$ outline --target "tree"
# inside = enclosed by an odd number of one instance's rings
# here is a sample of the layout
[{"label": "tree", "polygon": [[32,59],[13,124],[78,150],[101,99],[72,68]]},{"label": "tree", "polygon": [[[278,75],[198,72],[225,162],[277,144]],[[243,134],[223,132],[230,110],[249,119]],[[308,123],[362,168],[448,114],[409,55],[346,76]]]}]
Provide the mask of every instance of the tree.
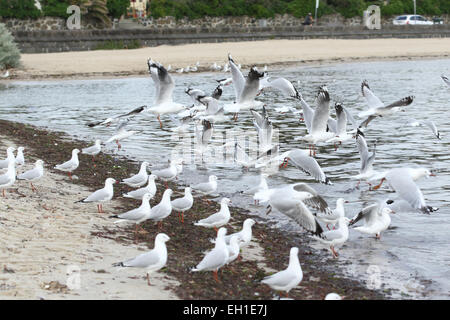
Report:
[{"label": "tree", "polygon": [[41,16],[41,12],[35,5],[35,0],[0,0],[0,16],[4,18],[15,18],[22,19],[31,18],[35,19]]},{"label": "tree", "polygon": [[5,24],[0,23],[0,69],[5,69],[18,67],[20,64],[20,52],[16,44],[12,35],[6,27]]},{"label": "tree", "polygon": [[107,8],[109,12],[110,15],[114,18],[119,18],[127,12],[127,9],[130,5],[130,0],[108,0],[107,3]]}]

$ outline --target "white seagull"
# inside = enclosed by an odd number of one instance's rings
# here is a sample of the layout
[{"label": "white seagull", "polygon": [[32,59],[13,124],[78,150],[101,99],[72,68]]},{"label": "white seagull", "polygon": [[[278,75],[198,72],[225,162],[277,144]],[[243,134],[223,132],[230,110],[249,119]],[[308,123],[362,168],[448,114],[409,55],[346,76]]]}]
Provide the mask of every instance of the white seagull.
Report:
[{"label": "white seagull", "polygon": [[151,194],[148,193],[143,196],[141,205],[137,208],[133,209],[121,214],[117,215],[110,216],[110,218],[116,218],[121,219],[114,222],[114,223],[127,222],[134,222],[136,226],[135,229],[135,240],[136,240],[138,225],[148,219],[149,219],[151,212],[151,208],[150,204]]},{"label": "white seagull", "polygon": [[102,206],[102,203],[110,201],[113,197],[114,192],[113,189],[113,184],[117,183],[116,179],[111,178],[107,178],[105,181],[105,187],[94,192],[86,198],[78,201],[76,202],[90,203],[95,202],[93,203],[97,203],[98,212],[100,213],[104,213]]},{"label": "white seagull", "polygon": [[323,214],[321,213],[317,214],[317,218],[322,222],[327,224],[327,228],[330,229],[328,226],[330,224],[334,227],[338,222],[340,218],[345,216],[345,212],[344,203],[349,203],[343,198],[338,198],[336,202],[336,207],[332,212],[331,214]]},{"label": "white seagull", "polygon": [[17,150],[17,154],[15,158],[15,163],[20,166],[24,165],[25,161],[23,152],[24,148],[24,147],[19,146]]},{"label": "white seagull", "polygon": [[312,236],[324,244],[329,246],[331,251],[334,258],[337,258],[339,255],[335,248],[340,246],[345,243],[348,239],[349,234],[348,225],[351,220],[345,217],[341,217],[338,221],[338,227],[339,228],[323,232],[318,235],[314,235]]},{"label": "white seagull", "polygon": [[156,175],[157,177],[165,182],[166,190],[168,187],[167,181],[171,181],[177,178],[178,174],[182,172],[183,165],[183,161],[180,157],[180,159],[169,160],[170,164],[168,168],[166,168],[158,170],[152,170],[152,174]]},{"label": "white seagull", "polygon": [[215,213],[204,219],[199,220],[199,221],[194,223],[194,225],[199,226],[201,226],[209,228],[214,228],[217,232],[217,228],[226,225],[229,221],[231,217],[228,205],[231,201],[229,198],[223,198],[222,197],[220,210],[216,213]]},{"label": "white seagull", "polygon": [[139,255],[132,259],[126,261],[113,264],[113,266],[128,267],[133,267],[142,268],[146,269],[147,278],[147,282],[150,287],[150,283],[149,274],[151,272],[158,271],[166,265],[168,256],[167,252],[167,248],[165,243],[170,240],[169,236],[163,233],[159,233],[155,239],[155,244],[153,249],[146,253]]},{"label": "white seagull", "polygon": [[210,195],[216,192],[217,188],[217,176],[213,175],[209,175],[208,182],[198,183],[200,184],[191,185],[192,190],[196,191],[204,195]]},{"label": "white seagull", "polygon": [[157,176],[153,174],[152,174],[148,176],[148,182],[147,186],[141,188],[136,190],[131,191],[127,193],[123,194],[123,197],[136,199],[137,200],[142,200],[142,197],[147,193],[151,195],[151,199],[153,198],[155,194],[157,189],[156,187],[155,180]]},{"label": "white seagull", "polygon": [[8,166],[7,172],[1,175],[0,176],[0,189],[2,189],[2,192],[4,198],[5,196],[5,190],[14,184],[16,180],[16,172],[15,165],[14,161],[11,161]]},{"label": "white seagull", "polygon": [[181,221],[183,224],[184,220],[184,212],[187,211],[192,208],[193,202],[193,197],[191,193],[191,189],[190,187],[186,187],[184,197],[178,198],[171,201],[171,203],[173,210],[181,213]]},{"label": "white seagull", "polygon": [[73,149],[72,151],[72,155],[71,159],[61,164],[55,166],[54,169],[56,169],[62,171],[67,172],[70,179],[72,179],[72,172],[78,168],[79,164],[78,154],[80,153],[80,149]]},{"label": "white seagull", "polygon": [[154,83],[156,88],[156,98],[154,103],[152,107],[147,108],[146,112],[156,114],[161,128],[163,126],[161,121],[160,116],[165,114],[176,113],[186,108],[181,104],[173,102],[172,96],[175,85],[175,83],[171,75],[167,71],[162,64],[161,64],[150,59],[146,62],[148,63],[149,72]]},{"label": "white seagull", "polygon": [[365,225],[354,228],[354,229],[362,233],[375,235],[376,239],[381,239],[381,232],[387,230],[391,222],[390,214],[395,212],[386,206],[381,203],[377,203],[366,207],[359,212],[356,216],[351,219],[349,224],[350,226],[356,223],[363,218],[365,219]]},{"label": "white seagull", "polygon": [[11,162],[15,163],[15,158],[14,154],[15,148],[13,147],[8,147],[7,150],[7,155],[6,159],[2,160],[0,160],[0,169],[4,169],[9,167],[9,165]]},{"label": "white seagull", "polygon": [[406,106],[412,103],[414,99],[414,96],[405,97],[401,99],[386,106],[378,97],[373,94],[369,87],[367,80],[364,80],[361,85],[361,89],[362,93],[370,109],[359,113],[359,117],[362,118],[367,117],[367,119],[362,122],[359,127],[367,127],[370,122],[377,117],[383,117],[399,111],[401,107]]},{"label": "white seagull", "polygon": [[226,243],[229,244],[233,236],[237,236],[239,242],[238,242],[240,247],[243,247],[249,244],[252,238],[252,226],[256,223],[253,219],[249,218],[248,218],[244,221],[242,230],[238,232],[228,235],[225,238]]},{"label": "white seagull", "polygon": [[286,298],[288,295],[289,291],[295,287],[301,282],[303,278],[303,274],[301,266],[299,260],[298,255],[299,249],[296,247],[292,247],[290,250],[289,264],[287,268],[284,270],[271,275],[264,278],[261,282],[268,285],[273,289],[278,291],[282,291],[286,292]]},{"label": "white seagull", "polygon": [[131,187],[140,187],[147,183],[148,179],[148,177],[147,168],[149,164],[147,161],[143,161],[141,165],[138,173],[129,178],[123,179],[122,184],[125,184]]},{"label": "white seagull", "polygon": [[227,264],[229,257],[229,252],[226,244],[224,238],[227,232],[226,228],[221,227],[218,231],[214,249],[208,252],[204,257],[200,263],[194,268],[190,271],[196,272],[197,271],[214,271],[214,279],[219,283],[218,274],[217,275],[218,269]]},{"label": "white seagull", "polygon": [[105,142],[106,144],[115,141],[119,151],[121,147],[120,141],[126,139],[135,134],[139,132],[140,131],[130,130],[126,130],[126,127],[129,121],[128,117],[127,119],[121,120],[117,126],[115,134],[111,137]]},{"label": "white seagull", "polygon": [[30,181],[31,187],[33,191],[37,191],[32,182],[37,180],[41,178],[42,177],[44,173],[43,160],[38,159],[35,163],[35,167],[23,173],[18,175],[17,178],[19,180],[23,180]]},{"label": "white seagull", "polygon": [[82,154],[92,155],[94,160],[94,156],[95,156],[101,152],[101,141],[102,140],[98,139],[96,141],[95,139],[95,144],[92,146],[85,148],[82,149]]},{"label": "white seagull", "polygon": [[356,143],[358,150],[360,158],[360,165],[359,174],[353,177],[355,179],[359,179],[358,186],[361,180],[365,180],[370,185],[368,181],[377,173],[373,169],[373,164],[375,160],[376,152],[376,145],[374,145],[373,150],[371,155],[369,155],[368,147],[363,133],[358,127],[356,135]]},{"label": "white seagull", "polygon": [[229,245],[228,243],[227,246],[229,257],[227,263],[228,264],[230,263],[239,257],[240,249],[239,241],[239,237],[237,235],[233,235],[231,238]]},{"label": "white seagull", "polygon": [[162,228],[162,220],[169,216],[171,214],[172,210],[171,200],[171,196],[173,192],[171,189],[166,189],[160,202],[160,203],[152,208],[151,213],[149,217],[150,220],[157,221],[160,229]]}]

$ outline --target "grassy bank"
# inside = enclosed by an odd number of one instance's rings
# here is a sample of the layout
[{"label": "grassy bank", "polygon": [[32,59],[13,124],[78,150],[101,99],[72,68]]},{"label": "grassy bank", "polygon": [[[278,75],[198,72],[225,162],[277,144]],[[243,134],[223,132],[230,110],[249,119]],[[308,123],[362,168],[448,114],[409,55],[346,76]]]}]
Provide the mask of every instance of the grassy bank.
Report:
[{"label": "grassy bank", "polygon": [[[382,292],[367,289],[363,283],[345,278],[339,270],[337,263],[328,253],[313,251],[308,247],[309,238],[300,234],[288,234],[272,227],[262,218],[251,215],[248,211],[231,207],[232,222],[226,226],[229,233],[240,230],[244,220],[249,217],[255,218],[253,251],[259,259],[250,258],[243,253],[243,260],[234,262],[219,271],[220,283],[216,283],[211,272],[201,273],[188,272],[203,258],[203,252],[213,247],[209,240],[215,237],[215,230],[194,226],[192,222],[205,217],[220,209],[217,203],[209,204],[196,198],[193,208],[185,214],[185,224],[180,223],[177,215],[173,212],[164,222],[162,231],[168,234],[171,239],[167,244],[169,253],[167,266],[161,272],[179,281],[180,285],[169,287],[182,299],[272,299],[276,294],[268,287],[260,283],[261,279],[268,274],[268,269],[280,270],[287,267],[289,251],[292,246],[297,246],[300,250],[299,256],[305,276],[300,286],[291,291],[290,296],[296,299],[323,299],[328,292],[336,292],[350,299],[384,299]],[[0,120],[0,133],[18,144],[26,147],[27,154],[44,160],[46,170],[52,171],[55,164],[65,161],[70,155],[72,149],[86,147],[90,142],[71,139],[61,132],[51,132],[28,125]],[[88,186],[92,191],[102,187],[107,176],[117,179],[128,177],[138,171],[138,164],[128,159],[101,153],[96,160],[96,168],[92,164],[91,156],[80,155],[80,166],[74,173],[78,178],[71,183]],[[134,243],[134,226],[125,227],[125,233],[119,231],[112,223],[106,226],[98,226],[98,230],[92,230],[91,236],[112,239],[122,243]],[[147,221],[143,226],[144,232],[138,234],[138,242],[152,248],[154,238],[159,231],[157,225]],[[138,206],[140,202],[121,199],[120,206],[114,207],[114,213],[120,213]],[[160,201],[164,188],[162,184],[157,184],[158,192],[151,202],[152,206]],[[115,185],[115,197],[130,189],[122,185]],[[169,187],[180,192],[183,188],[169,182]],[[330,258],[323,260],[323,254]]]}]

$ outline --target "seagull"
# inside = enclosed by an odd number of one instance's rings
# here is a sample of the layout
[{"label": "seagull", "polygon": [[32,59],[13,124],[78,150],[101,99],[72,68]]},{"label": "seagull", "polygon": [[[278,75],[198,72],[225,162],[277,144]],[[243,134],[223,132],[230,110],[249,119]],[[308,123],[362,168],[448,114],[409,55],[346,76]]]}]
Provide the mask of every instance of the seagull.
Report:
[{"label": "seagull", "polygon": [[241,247],[245,246],[249,244],[252,238],[252,226],[256,223],[255,220],[251,219],[252,218],[248,218],[244,221],[242,230],[233,234],[225,236],[225,240],[227,244],[230,244],[230,242],[233,236],[237,236],[239,245]]},{"label": "seagull", "polygon": [[156,193],[156,187],[155,180],[157,176],[153,174],[152,174],[148,176],[148,182],[147,186],[141,188],[136,190],[131,191],[127,193],[123,194],[123,197],[128,198],[132,198],[138,200],[142,200],[143,196],[147,193],[151,195],[150,199],[152,199]]},{"label": "seagull", "polygon": [[73,149],[72,151],[72,155],[71,159],[61,164],[55,166],[54,169],[56,169],[62,171],[67,172],[70,179],[72,180],[72,172],[77,169],[79,165],[78,154],[81,151],[78,149]]},{"label": "seagull", "polygon": [[11,162],[15,163],[15,158],[14,154],[15,148],[13,147],[8,147],[7,150],[7,158],[3,160],[0,160],[0,169],[4,169],[9,167],[9,165]]},{"label": "seagull", "polygon": [[441,140],[442,138],[442,137],[436,126],[434,122],[429,120],[419,120],[411,119],[410,123],[409,121],[408,124],[409,125],[414,127],[421,126],[425,126],[429,128],[437,139]]},{"label": "seagull", "polygon": [[229,252],[226,244],[224,238],[227,232],[226,228],[221,227],[218,231],[214,249],[208,252],[201,261],[195,268],[190,270],[194,272],[199,271],[214,271],[214,279],[219,283],[218,274],[217,275],[218,269],[227,264],[229,260]]},{"label": "seagull", "polygon": [[[261,191],[268,190],[269,188],[266,180],[267,176],[267,174],[261,173],[260,176],[259,184],[255,186],[251,187],[244,191],[241,191],[241,193],[253,195],[253,196],[257,193]],[[256,205],[256,201],[255,199],[255,203]]]},{"label": "seagull", "polygon": [[135,229],[135,240],[136,240],[138,225],[148,219],[149,219],[151,212],[150,200],[153,196],[149,193],[146,193],[142,198],[142,203],[138,208],[130,210],[124,213],[117,215],[110,216],[110,218],[116,218],[121,219],[113,223],[128,222],[134,222],[136,226]]},{"label": "seagull", "polygon": [[0,77],[5,79],[9,77],[10,75],[9,70],[5,70],[7,71],[5,73],[1,75],[2,76]]},{"label": "seagull", "polygon": [[228,198],[222,198],[221,203],[220,211],[211,215],[208,217],[204,219],[199,220],[199,221],[194,223],[194,225],[199,226],[207,227],[210,228],[214,228],[217,232],[217,228],[226,225],[229,221],[231,216],[229,211],[228,204],[232,201]]},{"label": "seagull", "polygon": [[147,161],[143,161],[141,165],[138,173],[129,178],[123,179],[122,184],[125,184],[131,187],[140,187],[147,183],[148,179],[148,177],[147,168],[149,164]]},{"label": "seagull", "polygon": [[[362,210],[354,217],[350,221],[349,226],[353,225],[363,218],[365,219],[365,224],[362,226],[353,229],[362,233],[369,234],[375,234],[376,239],[381,239],[381,232],[387,230],[391,222],[390,214],[395,212],[380,202],[370,205],[366,207]],[[387,204],[391,204],[393,201],[389,202],[388,200]]]},{"label": "seagull", "polygon": [[328,227],[328,223],[333,225],[333,228],[338,222],[340,218],[345,216],[345,214],[344,203],[348,203],[349,202],[342,198],[338,198],[336,202],[336,206],[335,210],[333,210],[331,214],[320,214],[322,213],[317,214],[318,221],[319,220],[327,224],[327,228],[330,230]]},{"label": "seagull", "polygon": [[230,242],[227,246],[229,257],[227,263],[228,264],[232,262],[238,258],[239,257],[240,249],[239,242],[239,238],[237,235],[233,235],[231,238]]},{"label": "seagull", "polygon": [[112,123],[116,123],[120,122],[123,118],[128,118],[128,119],[136,115],[141,113],[146,110],[147,106],[143,105],[134,109],[129,112],[111,117],[109,117],[106,119],[101,121],[91,122],[86,125],[89,127],[94,127],[99,125],[103,125],[107,127],[109,127]]},{"label": "seagull", "polygon": [[24,165],[25,161],[23,152],[24,148],[24,147],[19,146],[17,150],[17,154],[15,158],[15,163],[20,166]]},{"label": "seagull", "polygon": [[278,90],[283,94],[285,95],[299,100],[301,96],[297,89],[294,86],[290,81],[284,78],[280,77],[276,78],[268,77],[264,77],[260,82],[260,91],[264,91],[274,89]]},{"label": "seagull", "polygon": [[[209,141],[210,141],[214,131],[212,122],[204,119],[205,120],[201,120],[199,124],[195,126],[195,130],[196,140],[197,144],[196,151],[203,155],[203,153],[207,150]],[[199,128],[201,125],[201,129]]]},{"label": "seagull", "polygon": [[187,211],[192,208],[193,202],[193,197],[191,193],[191,189],[190,187],[186,187],[185,189],[185,193],[184,197],[178,198],[171,201],[171,204],[174,211],[182,212],[181,213],[181,221],[183,224],[184,220],[184,212]]},{"label": "seagull", "polygon": [[289,266],[284,270],[271,275],[264,278],[261,282],[268,285],[273,289],[278,291],[282,291],[286,292],[286,297],[288,297],[289,291],[295,287],[301,282],[303,278],[303,274],[301,266],[298,257],[299,248],[295,247],[290,248]]},{"label": "seagull", "polygon": [[177,159],[173,160],[169,160],[170,164],[168,168],[166,168],[158,170],[153,170],[152,173],[165,182],[166,190],[168,187],[167,181],[170,181],[177,178],[177,175],[182,172],[183,164],[183,160],[181,159]]},{"label": "seagull", "polygon": [[184,68],[178,68],[180,69],[176,69],[176,73],[183,73],[184,72]]},{"label": "seagull", "polygon": [[231,68],[233,87],[234,85],[236,100],[234,104],[229,104],[224,106],[224,110],[227,112],[235,113],[235,120],[237,120],[237,115],[240,110],[244,110],[253,108],[257,108],[263,105],[260,101],[255,101],[256,96],[259,90],[259,79],[265,75],[259,72],[255,66],[251,68],[246,79],[244,77],[240,70],[236,66],[230,54],[228,57]]},{"label": "seagull", "polygon": [[442,80],[450,87],[450,82],[449,78],[443,75],[441,75]]},{"label": "seagull", "polygon": [[98,155],[101,151],[101,140],[97,139],[96,141],[95,139],[95,144],[92,146],[85,148],[84,148],[81,150],[82,154],[92,155],[94,160],[94,156]]},{"label": "seagull", "polygon": [[273,127],[272,123],[269,118],[267,113],[265,107],[263,107],[263,115],[260,114],[254,110],[250,110],[254,117],[253,122],[254,125],[257,130],[258,134],[258,142],[260,152],[265,152],[270,149],[274,147],[272,142],[273,138]]},{"label": "seagull", "polygon": [[319,142],[323,142],[328,140],[334,137],[334,133],[330,132],[327,132],[327,123],[329,116],[329,109],[330,97],[326,86],[320,86],[318,94],[316,99],[317,103],[317,106],[312,118],[310,130],[308,130],[308,134],[301,139],[310,143],[310,151],[313,145],[314,156],[316,155],[315,148],[315,144]]},{"label": "seagull", "polygon": [[349,233],[348,226],[350,219],[345,217],[341,217],[338,221],[339,228],[327,231],[323,231],[318,235],[313,235],[314,239],[315,238],[324,244],[330,246],[330,249],[334,258],[337,258],[339,255],[334,248],[340,246],[348,240]]},{"label": "seagull", "polygon": [[8,165],[8,167],[7,172],[1,175],[0,176],[0,189],[2,189],[2,192],[4,198],[5,196],[5,190],[14,184],[16,180],[16,172],[15,165],[14,161],[11,161]]},{"label": "seagull", "polygon": [[210,66],[210,69],[214,71],[220,71],[221,69],[221,67],[216,63],[218,62],[214,62],[213,65]]},{"label": "seagull", "polygon": [[113,197],[114,192],[113,191],[113,184],[117,183],[116,179],[111,178],[107,178],[105,181],[105,187],[94,192],[86,198],[75,202],[80,202],[87,203],[96,202],[97,204],[98,212],[100,213],[104,213],[102,206],[102,203],[105,202],[110,201]]},{"label": "seagull", "polygon": [[415,209],[419,209],[422,213],[429,214],[437,209],[430,206],[427,206],[422,193],[418,186],[416,185],[415,180],[425,176],[426,177],[433,176],[435,174],[424,168],[413,169],[411,168],[395,168],[386,172],[382,178],[380,184],[374,187],[373,190],[379,189],[385,180],[389,185],[398,195],[402,199],[406,201]]},{"label": "seagull", "polygon": [[[347,132],[347,120],[348,110],[347,113],[342,105],[342,104],[337,102],[336,104],[335,102],[336,120],[335,119],[336,128],[332,131],[335,133],[335,137],[326,141],[327,142],[334,142],[335,144],[335,150],[337,149],[336,144],[336,142],[339,142],[339,144],[352,138],[353,136],[354,131]],[[331,118],[329,118],[328,122],[329,128],[330,126],[330,122]]]},{"label": "seagull", "polygon": [[213,175],[210,175],[207,182],[191,185],[191,189],[204,195],[210,195],[216,192],[217,188],[217,176]]},{"label": "seagull", "polygon": [[44,172],[43,164],[43,160],[38,159],[35,163],[35,167],[23,173],[18,175],[17,178],[19,180],[23,180],[30,181],[31,187],[33,192],[38,190],[34,187],[34,186],[32,182],[37,180],[41,178],[43,176]]},{"label": "seagull", "polygon": [[201,106],[201,104],[198,100],[198,97],[202,97],[206,96],[206,93],[202,90],[198,89],[194,89],[189,87],[189,88],[185,90],[185,93],[190,96],[195,106]]},{"label": "seagull", "polygon": [[166,189],[161,200],[159,204],[153,207],[150,214],[149,219],[152,220],[159,222],[159,229],[163,228],[162,227],[162,220],[169,216],[171,214],[172,210],[171,199],[170,199],[173,192],[171,189]]},{"label": "seagull", "polygon": [[327,184],[332,184],[329,178],[327,177],[318,163],[314,158],[310,156],[310,152],[300,149],[294,149],[286,152],[280,155],[277,159],[283,159],[280,167],[287,167],[289,161],[296,167],[302,171],[310,175],[316,180],[322,183]]},{"label": "seagull", "polygon": [[303,228],[307,231],[315,235],[320,235],[323,231],[320,225],[317,221],[315,217],[306,206],[307,205],[330,215],[331,211],[326,202],[313,188],[304,183],[295,183],[297,184],[288,185],[283,187],[261,191],[255,194],[254,198],[262,203],[269,202],[269,214],[273,207],[280,212],[291,218]]},{"label": "seagull", "polygon": [[[213,123],[217,122],[221,122],[226,120],[229,118],[224,115],[224,111],[223,106],[219,106],[219,100],[217,100],[217,98],[205,96],[200,96],[199,98],[198,96],[198,101],[205,106],[207,106],[205,110],[198,113],[195,117],[203,120],[207,120]],[[215,96],[217,97],[218,92]]]},{"label": "seagull", "polygon": [[105,142],[106,144],[115,141],[117,145],[119,150],[121,149],[121,145],[119,141],[123,140],[139,132],[140,131],[136,131],[130,130],[131,131],[126,130],[126,127],[129,121],[128,117],[127,119],[120,121],[116,129],[116,133]]},{"label": "seagull", "polygon": [[[356,135],[356,143],[360,157],[360,161],[361,163],[359,173],[358,175],[354,176],[355,179],[364,180],[370,185],[372,185],[368,181],[377,173],[373,169],[373,164],[375,160],[376,152],[376,146],[375,144],[371,155],[369,155],[368,147],[365,138],[364,133],[358,129]],[[358,186],[359,184],[361,182],[358,182]]]},{"label": "seagull", "polygon": [[328,293],[324,299],[325,300],[342,300],[342,297],[336,293],[329,293],[329,295]]},{"label": "seagull", "polygon": [[358,127],[367,127],[370,122],[377,117],[381,117],[386,116],[399,111],[401,107],[410,105],[414,101],[414,96],[408,96],[401,99],[386,106],[381,101],[378,97],[373,94],[369,87],[367,80],[364,80],[361,85],[361,89],[362,93],[369,107],[369,109],[358,114],[360,118],[367,117],[367,119],[362,122]]},{"label": "seagull", "polygon": [[156,98],[153,106],[146,109],[146,112],[156,114],[161,128],[163,126],[161,121],[160,116],[165,114],[176,113],[186,108],[182,105],[174,102],[172,97],[175,84],[173,78],[161,64],[150,59],[147,61],[148,65],[149,71],[156,88]]},{"label": "seagull", "polygon": [[126,261],[113,264],[112,266],[145,268],[147,273],[147,282],[149,286],[151,285],[149,277],[149,273],[154,271],[158,271],[166,265],[167,261],[167,248],[165,243],[170,240],[169,236],[163,233],[159,233],[155,239],[154,249],[150,250],[149,252],[139,255],[132,259]]}]

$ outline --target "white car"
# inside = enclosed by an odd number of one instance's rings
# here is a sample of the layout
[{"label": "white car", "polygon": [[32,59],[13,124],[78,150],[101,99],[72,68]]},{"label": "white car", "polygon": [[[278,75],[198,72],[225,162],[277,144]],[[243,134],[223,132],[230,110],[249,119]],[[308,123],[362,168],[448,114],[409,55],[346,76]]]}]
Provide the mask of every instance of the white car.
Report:
[{"label": "white car", "polygon": [[401,15],[403,16],[398,16],[393,20],[393,24],[396,25],[406,25],[410,24],[415,25],[433,25],[433,22],[428,20],[424,17],[420,15]]}]

